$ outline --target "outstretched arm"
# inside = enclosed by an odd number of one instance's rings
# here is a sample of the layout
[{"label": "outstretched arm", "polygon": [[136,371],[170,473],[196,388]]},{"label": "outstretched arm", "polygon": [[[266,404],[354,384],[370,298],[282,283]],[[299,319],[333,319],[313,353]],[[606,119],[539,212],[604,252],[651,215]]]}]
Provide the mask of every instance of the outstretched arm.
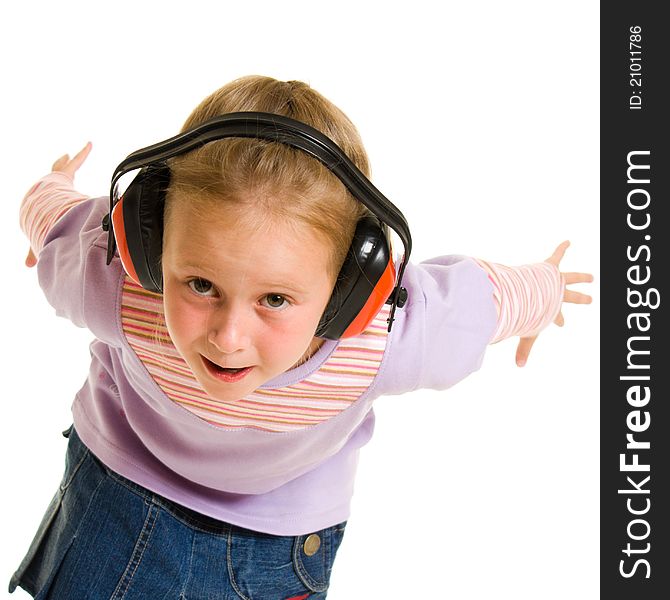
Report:
[{"label": "outstretched arm", "polygon": [[587,273],[569,272],[561,272],[559,265],[570,243],[566,241],[558,246],[551,256],[542,263],[513,268],[480,260],[476,261],[487,271],[494,286],[494,296],[498,313],[498,326],[491,343],[514,336],[521,337],[516,352],[516,364],[521,367],[526,364],[530,351],[540,331],[553,322],[563,327],[562,302],[588,304],[592,301],[589,295],[566,289],[567,284],[593,282],[593,276]]}]

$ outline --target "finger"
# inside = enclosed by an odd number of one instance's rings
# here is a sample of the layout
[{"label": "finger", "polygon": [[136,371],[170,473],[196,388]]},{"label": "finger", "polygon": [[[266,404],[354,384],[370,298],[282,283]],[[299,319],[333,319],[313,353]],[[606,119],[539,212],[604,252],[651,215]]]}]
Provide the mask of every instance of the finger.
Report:
[{"label": "finger", "polygon": [[545,262],[548,262],[556,266],[558,266],[564,255],[566,250],[570,246],[570,242],[567,240],[558,245],[554,252]]},{"label": "finger", "polygon": [[581,283],[587,283],[593,282],[594,278],[592,274],[587,273],[567,272],[563,272],[562,274],[565,280],[566,284]]},{"label": "finger", "polygon": [[52,171],[61,171],[67,164],[69,160],[69,155],[65,154],[55,161],[52,166]]},{"label": "finger", "polygon": [[25,265],[30,268],[30,267],[34,267],[37,263],[37,261],[36,257],[33,252],[32,249],[30,249],[27,256],[25,260]]},{"label": "finger", "polygon": [[554,321],[555,324],[560,327],[563,327],[565,322],[563,315],[561,310],[558,314]]},{"label": "finger", "polygon": [[589,295],[574,291],[565,289],[563,296],[563,301],[572,303],[581,304],[590,304],[592,301],[592,297]]},{"label": "finger", "polygon": [[523,367],[526,363],[531,349],[534,343],[538,336],[534,336],[532,337],[525,337],[520,339],[517,349],[516,354],[516,363],[519,367]]},{"label": "finger", "polygon": [[73,173],[81,166],[86,159],[90,153],[92,146],[91,142],[88,142],[73,158],[68,165],[68,169]]}]

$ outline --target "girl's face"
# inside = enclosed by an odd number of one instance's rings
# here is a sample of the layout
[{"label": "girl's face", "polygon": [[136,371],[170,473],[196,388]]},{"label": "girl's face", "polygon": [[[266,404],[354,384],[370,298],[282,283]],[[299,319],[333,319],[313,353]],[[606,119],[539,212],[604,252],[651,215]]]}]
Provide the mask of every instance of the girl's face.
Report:
[{"label": "girl's face", "polygon": [[289,227],[270,221],[258,227],[253,217],[242,213],[238,208],[194,209],[189,202],[177,202],[166,225],[162,263],[164,282],[164,307],[167,326],[175,346],[207,393],[214,398],[226,401],[241,399],[269,380],[284,372],[315,351],[321,343],[314,333],[334,285],[329,246],[305,225],[298,223]]}]

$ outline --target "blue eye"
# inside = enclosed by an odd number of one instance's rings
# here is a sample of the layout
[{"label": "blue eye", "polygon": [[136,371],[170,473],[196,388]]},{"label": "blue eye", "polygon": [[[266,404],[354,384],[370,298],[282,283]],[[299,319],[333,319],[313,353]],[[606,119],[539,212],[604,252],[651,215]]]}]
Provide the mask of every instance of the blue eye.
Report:
[{"label": "blue eye", "polygon": [[274,309],[280,309],[285,307],[288,303],[284,296],[277,294],[267,294],[263,299],[263,303],[268,307]]},{"label": "blue eye", "polygon": [[204,296],[211,296],[213,291],[213,287],[212,283],[207,280],[200,278],[196,278],[189,281],[188,284],[192,291],[199,295]]}]

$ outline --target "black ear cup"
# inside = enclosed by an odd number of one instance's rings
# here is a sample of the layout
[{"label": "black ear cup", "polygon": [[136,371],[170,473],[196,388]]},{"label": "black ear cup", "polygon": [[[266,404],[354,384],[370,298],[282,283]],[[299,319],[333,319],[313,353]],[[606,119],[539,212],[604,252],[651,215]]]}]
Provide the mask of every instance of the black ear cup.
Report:
[{"label": "black ear cup", "polygon": [[[142,169],[123,195],[122,200],[124,231],[129,256],[140,283],[145,289],[162,294],[162,271],[161,264],[165,195],[170,179],[170,169],[164,164],[154,164]],[[121,232],[115,231],[118,240]]]}]

